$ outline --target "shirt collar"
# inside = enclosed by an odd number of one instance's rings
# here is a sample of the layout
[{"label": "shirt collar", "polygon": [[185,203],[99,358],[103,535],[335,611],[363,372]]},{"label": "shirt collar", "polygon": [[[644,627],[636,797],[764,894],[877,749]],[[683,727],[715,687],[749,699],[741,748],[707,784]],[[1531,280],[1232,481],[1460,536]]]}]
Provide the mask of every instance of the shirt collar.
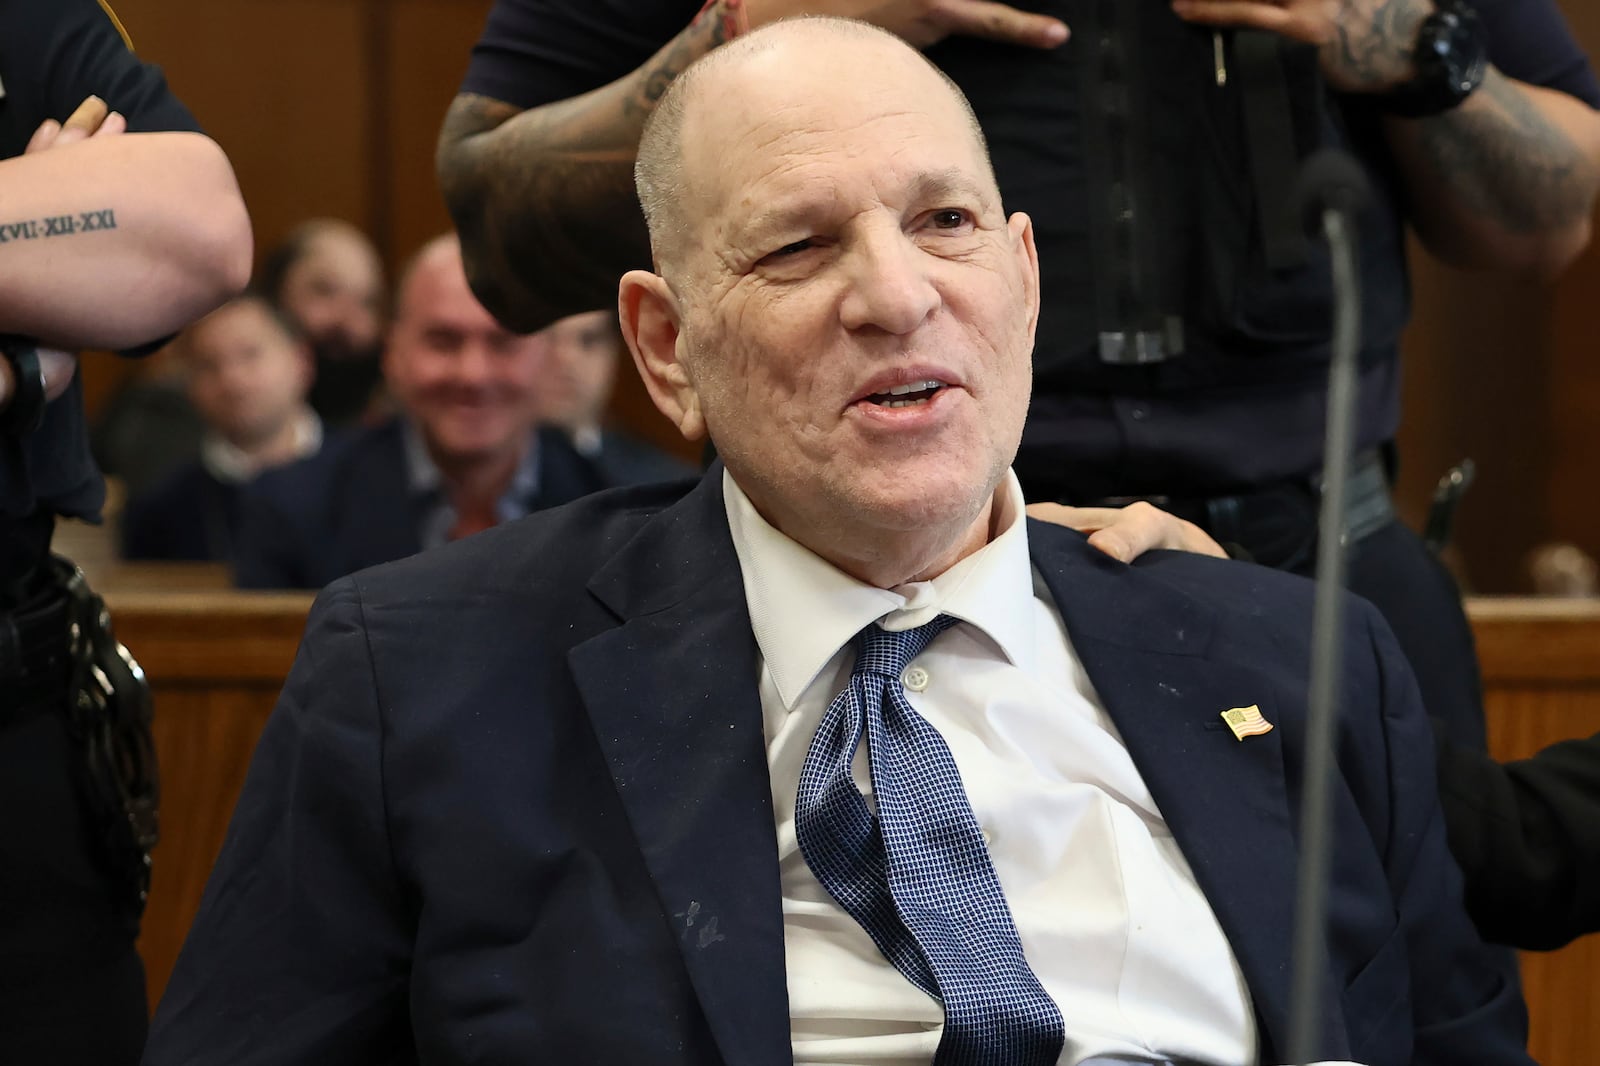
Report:
[{"label": "shirt collar", "polygon": [[[400,420],[408,489],[417,497],[441,493],[443,480],[442,472],[432,458],[420,430],[412,419],[402,416]],[[530,434],[529,444],[502,498],[502,511],[508,503],[521,507],[535,496],[539,489],[539,455],[537,432]]]},{"label": "shirt collar", "polygon": [[1033,584],[1021,487],[1009,471],[995,494],[998,533],[989,543],[931,580],[882,589],[858,581],[772,527],[761,515],[725,469],[722,489],[732,538],[740,564],[753,630],[770,675],[787,710],[791,708],[831,658],[867,624],[882,618],[887,629],[900,630],[923,624],[944,612],[955,616],[985,632],[1016,667],[1033,668]]},{"label": "shirt collar", "polygon": [[[208,432],[201,438],[201,465],[219,481],[226,484],[238,484],[248,481],[264,469],[265,465],[214,432]],[[288,461],[303,458],[321,449],[324,433],[322,421],[309,407],[305,407],[295,416],[293,454]]]},{"label": "shirt collar", "polygon": [[582,455],[592,458],[600,455],[604,446],[604,437],[601,429],[598,425],[592,424],[575,429],[570,435],[574,447]]}]

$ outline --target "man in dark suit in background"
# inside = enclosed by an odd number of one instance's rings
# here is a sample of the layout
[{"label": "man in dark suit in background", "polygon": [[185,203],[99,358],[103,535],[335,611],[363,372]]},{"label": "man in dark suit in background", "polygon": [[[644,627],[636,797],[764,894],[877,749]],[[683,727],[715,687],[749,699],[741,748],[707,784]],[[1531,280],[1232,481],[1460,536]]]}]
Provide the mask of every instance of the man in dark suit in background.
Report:
[{"label": "man in dark suit in background", "polygon": [[542,337],[515,334],[498,325],[470,293],[454,236],[443,236],[423,247],[401,280],[395,318],[384,354],[384,377],[403,414],[398,418],[328,447],[314,457],[264,475],[248,489],[243,500],[236,577],[242,588],[317,588],[355,570],[404,557],[604,487],[600,476],[559,430],[534,428],[546,347]]},{"label": "man in dark suit in background", "polygon": [[604,423],[625,347],[614,311],[593,311],[565,317],[543,331],[548,350],[540,391],[541,421],[561,427],[569,434],[578,450],[597,466],[608,487],[621,486],[693,476],[695,468],[672,457],[639,438]]},{"label": "man in dark suit in background", "polygon": [[305,400],[314,374],[310,349],[295,327],[260,294],[250,293],[229,302],[186,330],[174,344],[187,365],[187,394],[206,427],[198,459],[178,467],[152,488],[132,495],[123,509],[120,534],[124,559],[232,562],[238,532],[240,495],[245,484],[265,470],[315,455],[323,443],[323,423]]},{"label": "man in dark suit in background", "polygon": [[[768,28],[719,51],[668,89],[642,143],[639,181],[659,270],[622,279],[622,327],[656,403],[690,440],[710,434],[724,462],[690,491],[664,485],[612,492],[332,586],[320,600],[154,1027],[147,1063],[565,1062],[1282,1063],[1311,597],[1300,578],[1193,555],[1155,554],[1132,568],[1097,552],[1076,532],[1026,521],[1011,464],[1027,407],[1040,278],[1029,218],[1005,214],[971,110],[914,50],[863,23],[810,19]],[[1445,845],[1416,683],[1375,611],[1352,605],[1337,750],[1328,981],[1316,1057],[1372,1064],[1527,1063],[1521,1006],[1470,927]]]}]

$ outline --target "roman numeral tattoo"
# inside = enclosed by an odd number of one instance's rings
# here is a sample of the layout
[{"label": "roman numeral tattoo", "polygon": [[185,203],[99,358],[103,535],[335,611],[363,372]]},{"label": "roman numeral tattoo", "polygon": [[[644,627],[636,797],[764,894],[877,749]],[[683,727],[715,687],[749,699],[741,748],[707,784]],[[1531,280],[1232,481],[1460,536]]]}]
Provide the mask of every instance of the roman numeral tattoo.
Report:
[{"label": "roman numeral tattoo", "polygon": [[118,229],[114,209],[101,209],[24,221],[0,223],[0,245],[16,241],[28,241]]}]

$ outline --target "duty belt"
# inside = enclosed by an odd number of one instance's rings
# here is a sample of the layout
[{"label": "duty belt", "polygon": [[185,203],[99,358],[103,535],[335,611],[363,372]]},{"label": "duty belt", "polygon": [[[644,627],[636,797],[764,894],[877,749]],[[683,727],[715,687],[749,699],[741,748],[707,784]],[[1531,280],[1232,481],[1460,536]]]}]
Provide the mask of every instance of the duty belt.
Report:
[{"label": "duty belt", "polygon": [[[1069,501],[1084,506],[1119,507],[1142,501],[1197,524],[1221,543],[1241,542],[1240,530],[1256,507],[1282,492],[1298,491],[1320,497],[1322,486],[1319,474],[1308,478],[1233,494],[1203,497],[1158,494],[1137,496],[1121,496]],[[1395,518],[1384,460],[1376,449],[1356,455],[1350,473],[1344,529],[1351,543],[1359,541],[1390,524]]]},{"label": "duty belt", "polygon": [[72,609],[69,597],[61,590],[52,588],[47,596],[9,611],[0,611],[0,727],[5,724],[9,713],[54,694],[64,697],[73,671],[70,633]]}]

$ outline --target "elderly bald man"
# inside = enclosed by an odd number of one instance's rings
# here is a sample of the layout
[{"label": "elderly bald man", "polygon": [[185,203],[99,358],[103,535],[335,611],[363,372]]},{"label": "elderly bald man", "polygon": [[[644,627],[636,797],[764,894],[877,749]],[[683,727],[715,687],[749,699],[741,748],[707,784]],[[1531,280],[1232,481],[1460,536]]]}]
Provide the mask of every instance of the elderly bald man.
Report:
[{"label": "elderly bald man", "polygon": [[[155,1025],[148,1063],[1140,1063],[1282,1062],[1310,586],[1264,568],[1159,551],[1128,567],[1063,528],[1027,523],[1010,465],[1026,409],[1039,278],[1029,218],[1004,214],[979,132],[959,96],[915,51],[854,22],[786,22],[723,48],[671,88],[646,135],[638,170],[659,272],[627,274],[620,287],[623,330],[655,401],[689,439],[710,435],[724,460],[697,485],[607,493],[333,585],[317,603],[294,673],[261,742],[226,845]],[[1520,1004],[1495,974],[1463,913],[1434,798],[1427,726],[1403,660],[1374,611],[1352,605],[1339,751],[1327,1022],[1318,1055],[1374,1063],[1525,1063]]]}]

